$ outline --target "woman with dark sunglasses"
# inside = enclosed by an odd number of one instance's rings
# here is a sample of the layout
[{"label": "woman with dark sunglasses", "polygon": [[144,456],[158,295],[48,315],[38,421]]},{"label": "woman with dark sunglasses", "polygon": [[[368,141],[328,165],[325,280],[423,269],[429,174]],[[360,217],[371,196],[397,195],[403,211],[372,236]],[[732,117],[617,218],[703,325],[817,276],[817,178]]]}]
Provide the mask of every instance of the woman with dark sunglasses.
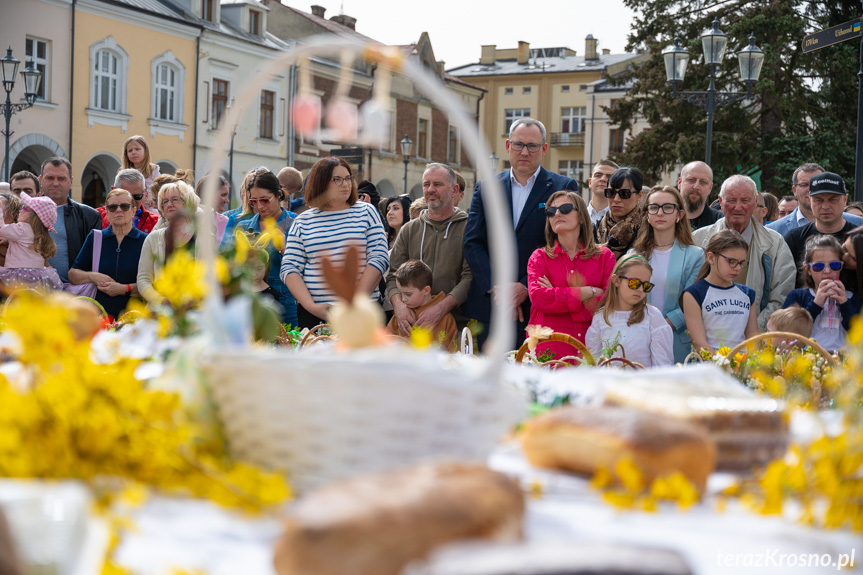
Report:
[{"label": "woman with dark sunglasses", "polygon": [[[540,325],[571,336],[583,343],[594,313],[610,279],[615,260],[609,249],[595,244],[586,204],[577,192],[564,190],[555,192],[550,196],[545,208],[547,219],[545,228],[546,246],[533,252],[528,263],[528,292],[531,303],[530,325]],[[566,344],[549,343],[538,346],[537,355],[550,350],[558,360],[572,354],[574,350]]]},{"label": "woman with dark sunglasses", "polygon": [[[70,283],[77,285],[89,283],[95,284],[97,289],[95,299],[111,317],[117,318],[126,308],[131,297],[138,296],[137,277],[140,258],[147,234],[134,227],[133,220],[135,203],[130,191],[115,187],[107,196],[105,206],[110,225],[106,229],[90,231],[69,272]],[[98,269],[93,270],[94,249],[98,251]]]},{"label": "woman with dark sunglasses", "polygon": [[595,238],[597,242],[609,248],[618,260],[631,248],[638,234],[642,221],[642,214],[639,208],[642,195],[643,175],[641,171],[632,167],[617,168],[609,179],[608,186],[603,193],[609,201],[609,210],[597,224],[595,231]]},{"label": "woman with dark sunglasses", "polygon": [[[270,270],[265,282],[278,294],[278,301],[282,308],[282,322],[297,328],[298,322],[296,299],[279,277],[285,241],[285,235],[296,215],[283,207],[281,202],[286,198],[276,174],[268,170],[258,170],[247,181],[247,202],[254,214],[249,219],[240,220],[235,229],[255,238],[263,233],[267,228],[267,222],[273,222],[280,232],[278,238],[273,238],[266,247],[269,258]],[[222,246],[227,247],[235,241],[234,234],[223,238]]]}]

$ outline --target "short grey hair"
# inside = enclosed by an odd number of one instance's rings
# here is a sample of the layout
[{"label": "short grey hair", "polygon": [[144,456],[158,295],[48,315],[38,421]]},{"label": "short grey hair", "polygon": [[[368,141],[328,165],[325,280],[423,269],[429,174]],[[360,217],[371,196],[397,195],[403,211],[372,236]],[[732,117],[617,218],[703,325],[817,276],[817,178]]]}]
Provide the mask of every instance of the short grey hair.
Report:
[{"label": "short grey hair", "polygon": [[753,198],[757,200],[758,192],[756,183],[751,177],[741,174],[737,174],[729,177],[722,183],[719,194],[719,198],[724,198],[727,188],[741,184],[751,188],[753,194]]},{"label": "short grey hair", "polygon": [[145,178],[139,170],[132,168],[119,170],[115,178],[114,183],[114,187],[124,188],[121,184],[122,182],[139,183],[142,187],[145,186]]},{"label": "short grey hair", "polygon": [[457,185],[457,178],[454,170],[449,166],[445,164],[433,162],[426,165],[424,173],[434,169],[442,169],[446,171],[450,186],[454,186]]},{"label": "short grey hair", "polygon": [[511,139],[517,127],[524,125],[529,126],[535,126],[540,130],[543,145],[546,142],[547,132],[543,123],[538,120],[528,117],[522,117],[517,119],[511,124],[508,136]]}]

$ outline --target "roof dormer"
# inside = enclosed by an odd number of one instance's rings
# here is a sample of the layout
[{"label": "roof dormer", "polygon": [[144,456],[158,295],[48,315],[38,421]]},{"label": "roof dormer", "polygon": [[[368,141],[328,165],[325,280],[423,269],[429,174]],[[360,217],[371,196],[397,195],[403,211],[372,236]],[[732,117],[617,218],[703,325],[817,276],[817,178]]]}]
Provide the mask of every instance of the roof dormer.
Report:
[{"label": "roof dormer", "polygon": [[262,37],[266,35],[267,25],[266,19],[267,14],[270,9],[256,0],[222,0],[221,5],[221,12],[223,21],[243,31],[253,35]]}]

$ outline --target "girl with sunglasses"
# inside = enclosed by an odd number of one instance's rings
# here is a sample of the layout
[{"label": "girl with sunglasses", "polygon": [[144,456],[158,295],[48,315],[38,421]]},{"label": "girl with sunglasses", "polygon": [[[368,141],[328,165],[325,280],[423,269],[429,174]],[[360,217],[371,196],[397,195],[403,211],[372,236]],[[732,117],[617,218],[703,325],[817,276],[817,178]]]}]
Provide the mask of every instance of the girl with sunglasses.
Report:
[{"label": "girl with sunglasses", "polygon": [[818,235],[807,239],[804,258],[800,273],[805,288],[791,290],[782,307],[787,308],[795,305],[806,309],[813,318],[812,336],[827,350],[834,353],[844,348],[846,344],[846,333],[850,326],[850,321],[860,310],[860,300],[847,290],[839,278],[843,266],[841,245],[832,235]]},{"label": "girl with sunglasses", "polygon": [[591,353],[597,356],[615,340],[624,347],[614,349],[611,357],[622,357],[625,352],[628,359],[648,367],[670,365],[674,363],[672,331],[659,309],[647,302],[647,296],[654,286],[650,281],[653,270],[647,260],[639,255],[627,255],[615,265],[606,293],[601,302],[601,308],[594,316],[590,327],[587,332],[586,344]]},{"label": "girl with sunglasses", "polygon": [[[115,188],[107,194],[105,209],[110,225],[103,230],[94,230],[90,231],[69,272],[70,283],[76,285],[91,283],[96,285],[95,300],[102,305],[110,316],[116,318],[126,309],[131,297],[138,297],[137,278],[140,258],[147,235],[132,224],[135,211],[135,203],[131,193],[123,188]],[[96,261],[99,269],[93,269]]]},{"label": "girl with sunglasses", "polygon": [[684,290],[681,300],[687,328],[690,333],[693,350],[707,349],[712,355],[722,346],[733,347],[758,333],[757,319],[758,311],[754,303],[756,294],[752,288],[735,282],[747,262],[748,245],[742,236],[735,231],[726,229],[715,233],[709,241],[705,250],[706,260],[700,271],[696,283]]},{"label": "girl with sunglasses", "polygon": [[628,167],[617,168],[608,181],[608,186],[604,192],[605,197],[609,199],[608,211],[597,224],[595,231],[595,238],[597,242],[608,247],[618,260],[631,248],[638,234],[642,221],[642,214],[638,207],[642,195],[643,175],[641,171],[636,168]]},{"label": "girl with sunglasses", "polygon": [[[529,325],[539,325],[551,328],[556,332],[565,333],[584,343],[586,333],[599,302],[608,284],[615,262],[613,254],[607,248],[595,245],[586,204],[578,193],[565,190],[555,192],[549,197],[545,208],[547,219],[545,228],[546,246],[533,252],[528,263],[528,292],[531,303]],[[551,351],[560,359],[572,353],[572,348],[565,344],[557,343],[540,344],[536,353]]]},{"label": "girl with sunglasses", "polygon": [[652,278],[655,287],[647,295],[648,303],[660,309],[673,331],[674,355],[675,362],[683,362],[691,350],[691,339],[688,333],[680,301],[683,290],[694,283],[704,262],[704,250],[694,243],[682,196],[673,186],[656,186],[647,193],[643,210],[646,225],[642,225],[631,252],[636,253],[647,259],[654,271]]}]

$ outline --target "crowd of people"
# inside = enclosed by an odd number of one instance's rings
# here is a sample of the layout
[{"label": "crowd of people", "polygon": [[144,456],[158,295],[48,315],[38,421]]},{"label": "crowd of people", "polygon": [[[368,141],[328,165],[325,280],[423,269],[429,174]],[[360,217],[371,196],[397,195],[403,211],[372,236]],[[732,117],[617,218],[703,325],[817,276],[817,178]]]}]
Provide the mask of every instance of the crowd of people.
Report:
[{"label": "crowd of people", "polygon": [[[791,193],[781,198],[759,191],[749,175],[733,175],[721,183],[716,204],[707,204],[714,186],[712,168],[699,160],[684,165],[675,186],[646,187],[641,170],[601,159],[591,170],[587,203],[576,181],[541,166],[548,148],[546,128],[534,118],[513,121],[506,144],[510,168],[496,176],[503,188],[516,242],[517,276],[511,279],[510,320],[516,323],[516,348],[532,324],[570,335],[593,352],[620,355],[649,367],[684,361],[693,350],[729,348],[765,329],[781,329],[812,337],[832,352],[842,352],[851,318],[858,313],[863,285],[863,267],[857,268],[856,254],[863,249],[863,206],[848,202],[844,179],[814,163],[803,164],[791,174]],[[446,164],[428,163],[422,177],[422,197],[413,202],[407,195],[382,199],[371,181],[357,182],[351,166],[337,156],[318,159],[306,177],[290,166],[276,172],[261,166],[246,174],[239,191],[240,206],[229,211],[230,185],[222,176],[206,175],[196,182],[190,169],[161,175],[142,136],[129,137],[123,144],[123,164],[102,207],[92,208],[71,199],[73,166],[64,157],[45,160],[39,174],[17,172],[0,198],[0,281],[7,285],[66,290],[93,297],[113,318],[120,315],[134,296],[158,304],[166,299],[154,287],[170,253],[178,248],[196,251],[195,217],[203,210],[199,197],[208,178],[219,177],[213,241],[227,251],[241,238],[249,243],[249,264],[254,270],[254,288],[277,301],[284,324],[310,328],[327,320],[329,307],[338,300],[323,278],[323,257],[339,263],[352,246],[360,250],[357,291],[383,305],[392,334],[407,336],[417,325],[428,329],[447,349],[455,349],[455,334],[473,319],[479,326],[479,344],[487,337],[492,307],[501,290],[493,281],[485,206],[490,189],[478,181],[468,211],[458,207],[465,193],[465,179]],[[563,343],[547,343],[539,351],[561,357],[571,353]],[[266,234],[271,241],[255,243]]]}]

